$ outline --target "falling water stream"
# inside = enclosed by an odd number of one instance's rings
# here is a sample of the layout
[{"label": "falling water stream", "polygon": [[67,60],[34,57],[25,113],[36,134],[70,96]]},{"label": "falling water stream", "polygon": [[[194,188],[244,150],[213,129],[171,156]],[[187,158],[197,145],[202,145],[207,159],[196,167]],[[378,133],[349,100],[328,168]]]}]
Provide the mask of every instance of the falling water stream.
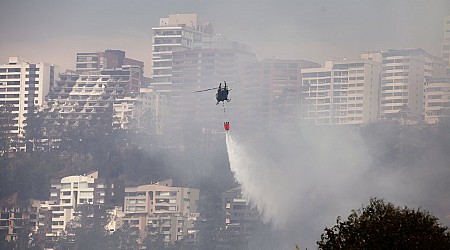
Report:
[{"label": "falling water stream", "polygon": [[314,247],[325,227],[333,226],[338,216],[345,218],[349,215],[352,209],[356,209],[367,203],[371,197],[378,197],[402,206],[418,207],[424,205],[423,199],[427,197],[428,190],[439,176],[448,176],[449,169],[435,169],[436,172],[430,172],[426,166],[399,166],[395,167],[375,166],[365,145],[357,131],[346,129],[316,129],[312,128],[295,135],[275,131],[263,136],[253,136],[250,132],[243,136],[230,132],[225,136],[230,166],[236,180],[241,186],[243,196],[258,208],[264,221],[271,224],[289,243],[304,242],[309,247]]}]

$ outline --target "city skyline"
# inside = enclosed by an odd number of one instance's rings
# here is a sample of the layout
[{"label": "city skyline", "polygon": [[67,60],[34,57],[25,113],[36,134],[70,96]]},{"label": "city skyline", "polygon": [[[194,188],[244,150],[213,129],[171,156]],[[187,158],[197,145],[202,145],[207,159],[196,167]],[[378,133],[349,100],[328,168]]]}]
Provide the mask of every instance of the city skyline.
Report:
[{"label": "city skyline", "polygon": [[[77,249],[114,247],[124,240],[129,247],[192,249],[288,249],[298,244],[310,248],[317,244],[323,230],[368,199],[378,198],[435,214],[444,227],[450,225],[448,182],[450,175],[450,138],[447,134],[450,123],[450,67],[448,63],[450,0],[398,0],[351,0],[223,1],[142,0],[128,1],[106,0],[67,2],[47,0],[25,2],[5,0],[0,3],[0,208],[0,248],[6,244],[35,244],[50,249],[73,245]],[[16,222],[29,221],[34,235],[19,230]],[[27,210],[15,209],[29,200],[40,200]],[[228,103],[220,98],[225,91]],[[446,227],[445,237],[450,237]]]},{"label": "city skyline", "polygon": [[75,68],[76,53],[82,51],[102,51],[106,49],[118,49],[126,51],[129,56],[145,62],[146,68],[145,75],[150,76],[152,40],[152,28],[158,24],[158,19],[168,14],[183,13],[197,13],[201,19],[212,23],[215,33],[219,33],[230,39],[249,44],[259,59],[277,57],[281,59],[303,59],[322,63],[327,60],[343,57],[357,58],[361,51],[368,51],[407,48],[422,48],[433,55],[440,56],[440,50],[443,39],[443,21],[450,8],[450,2],[438,0],[431,4],[426,1],[380,1],[374,2],[347,0],[338,2],[334,1],[288,1],[281,5],[274,1],[259,2],[251,1],[242,2],[234,1],[221,2],[217,0],[204,5],[201,1],[186,2],[177,0],[144,2],[135,0],[132,4],[115,1],[107,1],[61,3],[50,1],[28,2],[4,1],[0,4],[0,31],[3,35],[0,41],[0,61],[5,62],[11,55],[34,61],[43,61],[60,65],[62,70]]}]

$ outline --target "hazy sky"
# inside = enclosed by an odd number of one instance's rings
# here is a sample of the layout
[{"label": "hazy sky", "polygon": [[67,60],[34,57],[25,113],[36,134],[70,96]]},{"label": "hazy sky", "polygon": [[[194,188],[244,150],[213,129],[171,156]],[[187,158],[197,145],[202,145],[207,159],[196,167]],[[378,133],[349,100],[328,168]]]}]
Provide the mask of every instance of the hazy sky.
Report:
[{"label": "hazy sky", "polygon": [[434,55],[440,55],[440,48],[443,38],[443,17],[450,14],[450,1],[446,0],[289,0],[282,1],[262,0],[131,0],[83,0],[71,1],[49,0],[0,0],[0,61],[5,62],[9,56],[19,56],[32,61],[43,61],[60,65],[62,69],[74,69],[76,52],[93,52],[108,49],[118,49],[125,50],[128,57],[144,61],[149,67],[151,56],[151,28],[158,24],[159,18],[174,13],[198,13],[201,19],[212,22],[215,31],[231,39],[251,45],[259,58],[276,57],[283,59],[302,59],[314,61],[322,64],[324,60],[340,57],[358,57],[360,51],[396,48],[420,47]]}]

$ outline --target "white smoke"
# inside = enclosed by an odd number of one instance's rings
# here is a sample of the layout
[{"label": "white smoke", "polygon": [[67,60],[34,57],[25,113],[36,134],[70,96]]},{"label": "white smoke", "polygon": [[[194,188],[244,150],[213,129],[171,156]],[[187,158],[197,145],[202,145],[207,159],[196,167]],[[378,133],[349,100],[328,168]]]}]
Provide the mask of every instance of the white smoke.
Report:
[{"label": "white smoke", "polygon": [[396,204],[417,207],[421,205],[420,201],[424,193],[427,183],[432,183],[441,170],[434,174],[425,174],[426,168],[415,169],[375,167],[365,144],[359,135],[359,131],[352,127],[330,127],[324,128],[308,127],[295,134],[273,130],[268,133],[227,134],[226,142],[231,169],[237,182],[241,185],[244,196],[255,204],[266,222],[272,223],[288,246],[300,242],[303,246],[314,247],[324,228],[334,226],[337,216],[347,217],[353,209],[357,209],[368,202],[370,197],[380,197]]}]

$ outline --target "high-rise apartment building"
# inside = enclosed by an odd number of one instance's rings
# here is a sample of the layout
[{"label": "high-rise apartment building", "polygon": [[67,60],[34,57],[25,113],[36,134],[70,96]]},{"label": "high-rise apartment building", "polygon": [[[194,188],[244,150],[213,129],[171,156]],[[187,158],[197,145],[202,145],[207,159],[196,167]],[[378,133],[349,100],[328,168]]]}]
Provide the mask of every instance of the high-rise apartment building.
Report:
[{"label": "high-rise apartment building", "polygon": [[421,49],[408,49],[396,50],[392,49],[382,53],[381,91],[380,100],[380,119],[397,119],[400,110],[407,110],[413,114],[423,116],[424,108],[424,92],[425,80],[428,78],[437,78],[446,76],[444,62],[439,58],[431,55]]},{"label": "high-rise apartment building", "polygon": [[152,28],[153,32],[152,67],[152,74],[153,82],[151,83],[159,97],[159,103],[157,113],[157,125],[158,133],[164,133],[168,122],[167,120],[170,116],[171,106],[171,92],[173,88],[172,79],[173,53],[183,51],[195,49],[200,49],[211,40],[212,34],[212,24],[201,21],[197,14],[174,14],[164,18],[160,18],[159,26]]},{"label": "high-rise apartment building", "polygon": [[57,69],[54,65],[43,62],[35,63],[31,63],[24,60],[21,60],[17,57],[9,57],[9,61],[0,66],[0,106],[7,107],[12,112],[13,128],[10,132],[19,136],[25,131],[27,115],[31,110],[39,110],[44,104],[45,98],[55,81],[55,74],[57,75]]},{"label": "high-rise apartment building", "polygon": [[425,122],[429,124],[433,124],[437,123],[443,119],[450,119],[450,78],[429,78],[426,80],[425,93],[425,102],[424,106]]},{"label": "high-rise apartment building", "polygon": [[152,85],[156,87],[158,92],[170,92],[172,80],[172,53],[174,52],[202,48],[204,40],[212,35],[212,27],[209,23],[201,22],[197,15],[198,14],[174,14],[164,18],[160,18],[159,26],[152,28],[153,32],[153,44],[152,59],[153,81]]},{"label": "high-rise apartment building", "polygon": [[199,197],[199,190],[190,188],[172,187],[172,180],[166,180],[153,184],[143,185],[135,187],[128,187],[125,189],[124,210],[125,216],[121,219],[123,224],[127,224],[130,226],[139,228],[142,237],[145,237],[148,233],[161,235],[166,243],[173,242],[183,239],[193,239],[198,232],[194,227],[194,222],[199,215],[197,205]]},{"label": "high-rise apartment building", "polygon": [[379,102],[378,95],[380,80],[380,63],[370,59],[342,59],[344,60],[326,61],[324,68],[318,68],[302,69],[302,80],[304,100],[304,106],[306,106],[306,113],[304,119],[309,122],[319,125],[344,124],[358,124],[375,122],[377,121]]}]

